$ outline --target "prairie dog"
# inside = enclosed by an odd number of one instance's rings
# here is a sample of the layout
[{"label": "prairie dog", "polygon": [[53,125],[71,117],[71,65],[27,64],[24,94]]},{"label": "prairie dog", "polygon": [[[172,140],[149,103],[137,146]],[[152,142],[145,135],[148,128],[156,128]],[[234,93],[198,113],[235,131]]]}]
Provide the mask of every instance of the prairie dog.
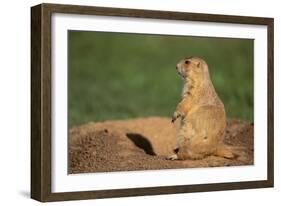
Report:
[{"label": "prairie dog", "polygon": [[224,105],[218,96],[211,81],[207,64],[203,59],[196,57],[190,57],[182,60],[176,65],[176,69],[179,75],[183,78],[184,84],[182,92],[182,99],[178,104],[172,118],[172,122],[176,121],[177,118],[181,118],[181,124],[177,139],[177,148],[174,150],[175,154],[167,158],[173,160],[179,159],[181,160],[188,159],[201,159],[209,155],[214,155],[229,158],[234,158],[234,156],[230,149],[223,144],[223,140],[226,124],[226,117]]}]

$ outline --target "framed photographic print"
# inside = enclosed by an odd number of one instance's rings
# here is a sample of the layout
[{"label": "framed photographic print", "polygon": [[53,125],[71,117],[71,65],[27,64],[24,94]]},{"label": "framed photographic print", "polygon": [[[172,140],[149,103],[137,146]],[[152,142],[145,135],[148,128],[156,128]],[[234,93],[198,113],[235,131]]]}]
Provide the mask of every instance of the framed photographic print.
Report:
[{"label": "framed photographic print", "polygon": [[31,172],[31,197],[42,202],[130,196],[196,192],[273,187],[274,178],[273,157],[274,152],[273,129],[273,18],[268,18],[160,11],[49,4],[41,4],[31,8]]}]

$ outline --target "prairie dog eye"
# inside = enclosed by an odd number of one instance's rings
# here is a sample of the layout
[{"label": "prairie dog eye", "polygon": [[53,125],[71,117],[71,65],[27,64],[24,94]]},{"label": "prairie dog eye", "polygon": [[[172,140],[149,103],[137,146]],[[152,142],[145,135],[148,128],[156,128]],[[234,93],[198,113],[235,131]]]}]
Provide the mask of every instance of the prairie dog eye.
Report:
[{"label": "prairie dog eye", "polygon": [[190,62],[189,60],[186,60],[185,63],[186,64],[188,65]]}]

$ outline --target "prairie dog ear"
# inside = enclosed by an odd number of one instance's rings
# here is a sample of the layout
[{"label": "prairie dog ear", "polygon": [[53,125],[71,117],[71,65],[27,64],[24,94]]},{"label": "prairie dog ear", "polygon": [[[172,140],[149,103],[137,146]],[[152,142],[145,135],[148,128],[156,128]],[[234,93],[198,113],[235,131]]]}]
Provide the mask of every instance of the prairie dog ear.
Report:
[{"label": "prairie dog ear", "polygon": [[200,62],[197,62],[196,65],[198,68],[202,65],[201,64]]}]

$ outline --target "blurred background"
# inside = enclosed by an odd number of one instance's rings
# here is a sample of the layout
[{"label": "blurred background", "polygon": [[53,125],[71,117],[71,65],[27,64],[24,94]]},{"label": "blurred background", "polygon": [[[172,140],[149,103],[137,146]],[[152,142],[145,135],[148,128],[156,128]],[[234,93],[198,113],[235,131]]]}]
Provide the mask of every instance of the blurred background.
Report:
[{"label": "blurred background", "polygon": [[175,69],[176,63],[183,58],[191,56],[199,56],[206,60],[209,66],[210,73],[215,89],[225,105],[227,116],[231,118],[238,118],[253,122],[253,40],[221,38],[210,38],[131,34],[78,31],[68,31],[68,38],[68,76],[69,80],[68,95],[69,126],[73,127],[91,121],[100,121],[116,119],[123,119],[152,116],[164,116],[171,117],[177,104],[181,98],[181,92],[183,84]]}]

